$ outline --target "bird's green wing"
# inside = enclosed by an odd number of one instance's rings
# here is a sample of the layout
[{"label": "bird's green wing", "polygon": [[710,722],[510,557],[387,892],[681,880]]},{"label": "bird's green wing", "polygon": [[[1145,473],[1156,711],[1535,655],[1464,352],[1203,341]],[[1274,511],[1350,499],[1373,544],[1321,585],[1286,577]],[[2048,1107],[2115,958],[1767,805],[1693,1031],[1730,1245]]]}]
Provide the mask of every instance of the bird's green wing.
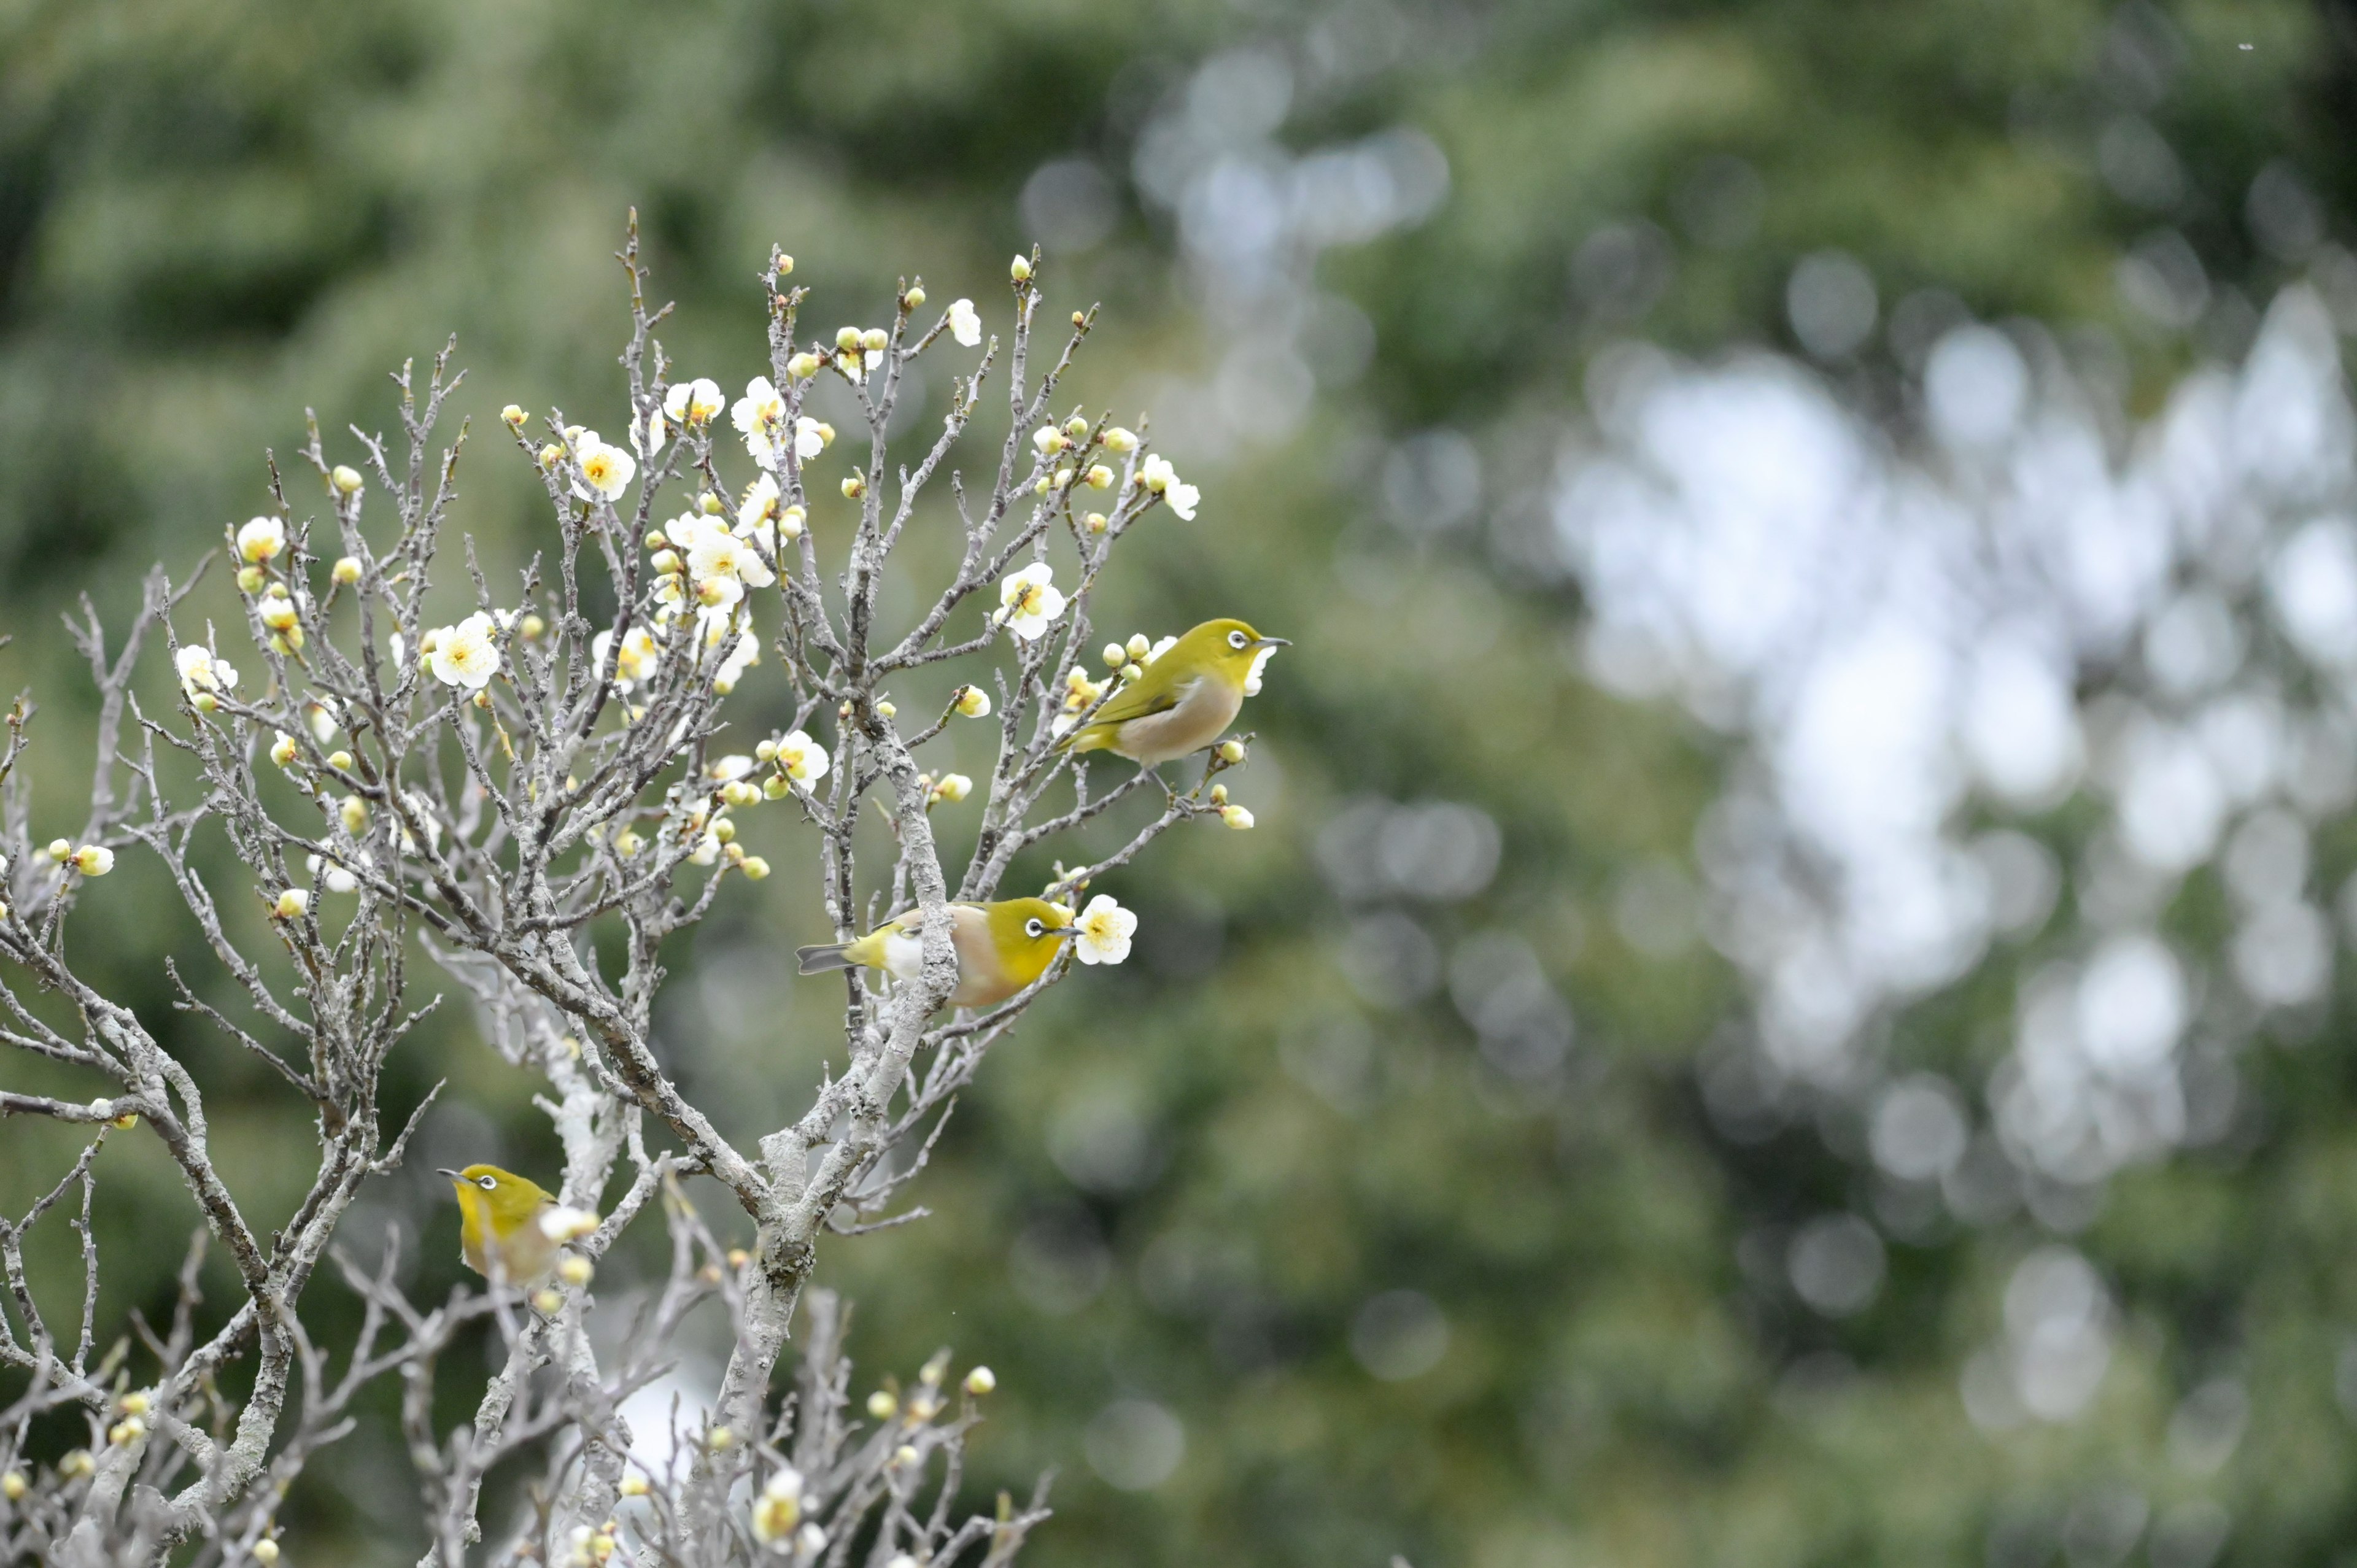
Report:
[{"label": "bird's green wing", "polygon": [[1114,725],[1168,711],[1177,706],[1185,695],[1185,682],[1175,668],[1167,668],[1159,660],[1137,680],[1128,683],[1102,705],[1088,722],[1088,728]]}]

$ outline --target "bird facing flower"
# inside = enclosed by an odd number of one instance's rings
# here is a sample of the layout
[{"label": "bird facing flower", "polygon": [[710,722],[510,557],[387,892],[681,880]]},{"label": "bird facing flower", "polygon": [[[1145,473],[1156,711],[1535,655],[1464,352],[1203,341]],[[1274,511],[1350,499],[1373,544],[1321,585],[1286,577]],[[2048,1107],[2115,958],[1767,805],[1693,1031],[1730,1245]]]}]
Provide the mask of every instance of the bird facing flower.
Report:
[{"label": "bird facing flower", "polygon": [[447,685],[481,692],[500,669],[501,660],[496,640],[497,626],[490,616],[479,611],[454,626],[437,629],[428,661],[435,677]]},{"label": "bird facing flower", "polygon": [[487,1164],[475,1164],[461,1170],[441,1169],[437,1173],[452,1181],[462,1216],[462,1261],[494,1283],[529,1284],[548,1274],[555,1261],[559,1244],[540,1224],[544,1214],[556,1206],[556,1197],[527,1178]]},{"label": "bird facing flower", "polygon": [[[1021,898],[983,905],[963,904],[950,906],[952,947],[958,961],[959,979],[948,1000],[954,1006],[990,1006],[1011,997],[1043,975],[1064,942],[1080,935],[1067,908],[1038,898]],[[918,979],[922,972],[921,911],[913,909],[853,942],[803,947],[797,951],[799,972],[804,975],[853,967],[878,969],[905,983]],[[1126,934],[1119,950],[1126,956]]]},{"label": "bird facing flower", "polygon": [[1212,744],[1236,717],[1263,658],[1276,648],[1289,646],[1286,639],[1263,637],[1243,621],[1224,618],[1198,625],[1168,647],[1150,650],[1144,659],[1144,672],[1115,693],[1058,745],[1077,753],[1108,749],[1150,768]]}]

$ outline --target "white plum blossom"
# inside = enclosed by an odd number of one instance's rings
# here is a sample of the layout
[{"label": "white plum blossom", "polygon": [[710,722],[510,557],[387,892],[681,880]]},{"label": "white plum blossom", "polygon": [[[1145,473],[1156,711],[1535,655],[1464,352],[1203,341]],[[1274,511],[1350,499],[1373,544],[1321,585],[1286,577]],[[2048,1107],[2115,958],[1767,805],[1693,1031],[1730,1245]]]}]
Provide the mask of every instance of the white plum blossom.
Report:
[{"label": "white plum blossom", "polygon": [[1148,489],[1161,495],[1176,514],[1183,520],[1190,521],[1194,519],[1200,494],[1199,488],[1180,481],[1169,461],[1157,454],[1147,456],[1138,471],[1139,481]]},{"label": "white plum blossom", "polygon": [[708,379],[698,378],[693,381],[672,386],[667,392],[662,411],[673,423],[687,425],[708,424],[726,407],[725,395],[717,384]]},{"label": "white plum blossom", "polygon": [[1044,634],[1049,624],[1065,609],[1065,596],[1052,585],[1052,569],[1047,563],[1037,563],[1006,578],[1002,584],[1002,606],[995,616],[1018,639],[1030,641]]},{"label": "white plum blossom", "polygon": [[190,644],[182,646],[176,653],[175,660],[183,691],[191,700],[200,693],[218,693],[234,688],[238,680],[237,671],[225,660],[216,658],[206,647]]},{"label": "white plum blossom", "polygon": [[540,1217],[539,1223],[544,1237],[559,1242],[578,1240],[595,1232],[600,1224],[599,1217],[593,1211],[575,1207],[561,1205],[549,1209]]},{"label": "white plum blossom", "polygon": [[496,644],[497,626],[490,617],[479,611],[454,626],[441,628],[436,633],[435,646],[428,660],[434,676],[447,685],[476,691],[483,690],[501,667],[501,656]]},{"label": "white plum blossom", "polygon": [[[661,649],[645,627],[634,627],[628,632],[615,659],[613,673],[617,691],[626,696],[638,682],[651,678],[660,661]],[[614,643],[613,633],[608,629],[596,634],[591,640],[592,660],[601,669]]]},{"label": "white plum blossom", "polygon": [[1137,923],[1137,915],[1119,906],[1112,897],[1101,894],[1092,898],[1076,921],[1079,935],[1075,940],[1078,959],[1084,964],[1117,964],[1127,959]]},{"label": "white plum blossom", "polygon": [[236,548],[241,558],[250,564],[257,564],[274,558],[283,552],[286,541],[285,526],[281,520],[273,516],[256,516],[239,528],[236,534]]},{"label": "white plum blossom", "polygon": [[729,754],[719,758],[710,765],[707,770],[708,777],[716,782],[726,783],[743,778],[751,773],[756,766],[755,758],[744,754]]},{"label": "white plum blossom", "polygon": [[1264,648],[1257,652],[1248,671],[1243,692],[1248,697],[1260,694],[1266,665],[1276,650],[1275,646]]},{"label": "white plum blossom", "polygon": [[786,402],[776,387],[765,377],[755,377],[748,382],[746,395],[731,406],[732,422],[742,435],[748,454],[764,467],[775,466],[774,439],[785,418]]},{"label": "white plum blossom", "polygon": [[[317,885],[328,892],[341,895],[354,893],[360,885],[360,877],[355,870],[343,865],[326,860],[314,852],[306,857],[307,868]],[[365,869],[371,863],[368,856],[363,853],[355,857],[360,866]]]},{"label": "white plum blossom", "polygon": [[816,419],[807,416],[799,416],[796,421],[795,454],[798,461],[806,463],[822,454],[831,438],[831,428]]},{"label": "white plum blossom", "polygon": [[634,419],[630,432],[632,446],[642,455],[650,456],[659,451],[669,440],[671,427],[661,407],[649,409],[642,425]]},{"label": "white plum blossom", "polygon": [[753,1503],[751,1527],[755,1539],[765,1546],[783,1543],[794,1534],[802,1516],[802,1477],[798,1470],[787,1464],[773,1473]]},{"label": "white plum blossom", "polygon": [[1150,664],[1158,659],[1178,642],[1177,635],[1167,635],[1152,644],[1138,662]]},{"label": "white plum blossom", "polygon": [[596,431],[584,429],[575,437],[574,456],[582,481],[574,488],[576,495],[584,499],[614,499],[625,490],[637,472],[637,462],[628,451],[605,443]]},{"label": "white plum blossom", "polygon": [[707,640],[716,642],[732,633],[736,634],[726,655],[714,671],[714,689],[720,695],[728,695],[746,670],[759,663],[759,639],[753,631],[748,615],[739,612],[731,621],[716,624],[707,633]]},{"label": "white plum blossom", "polygon": [[686,554],[689,572],[699,583],[710,577],[724,576],[750,588],[773,585],[776,576],[749,542],[714,523],[699,534]]},{"label": "white plum blossom", "polygon": [[947,318],[950,328],[956,341],[965,347],[978,347],[981,341],[982,330],[980,319],[970,298],[959,298],[948,306]]},{"label": "white plum blossom", "polygon": [[831,758],[826,748],[802,730],[797,729],[787,734],[778,744],[775,756],[778,768],[792,783],[806,789],[826,776],[831,768]]}]

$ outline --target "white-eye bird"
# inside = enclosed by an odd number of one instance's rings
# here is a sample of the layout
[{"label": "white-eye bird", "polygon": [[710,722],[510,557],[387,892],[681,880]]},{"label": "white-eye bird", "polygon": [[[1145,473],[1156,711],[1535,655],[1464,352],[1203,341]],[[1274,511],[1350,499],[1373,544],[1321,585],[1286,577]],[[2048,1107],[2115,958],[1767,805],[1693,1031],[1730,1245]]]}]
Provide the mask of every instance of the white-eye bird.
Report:
[{"label": "white-eye bird", "polygon": [[1082,753],[1108,749],[1149,769],[1214,744],[1237,716],[1255,662],[1266,650],[1291,645],[1286,639],[1262,636],[1241,620],[1218,618],[1191,628],[1059,743],[1059,748]]},{"label": "white-eye bird", "polygon": [[443,1168],[436,1172],[452,1181],[462,1214],[462,1257],[468,1265],[495,1283],[526,1286],[548,1273],[555,1261],[560,1243],[543,1228],[540,1220],[557,1202],[555,1196],[528,1179],[487,1164],[476,1164],[460,1170]]},{"label": "white-eye bird", "polygon": [[[955,1006],[988,1006],[1009,998],[1039,978],[1065,942],[1079,935],[1069,909],[1036,897],[977,905],[951,905],[952,943],[959,962],[959,983],[948,1000]],[[852,942],[801,947],[797,951],[799,972],[805,975],[857,966],[881,970],[904,982],[917,979],[922,971],[921,910],[913,909]]]}]

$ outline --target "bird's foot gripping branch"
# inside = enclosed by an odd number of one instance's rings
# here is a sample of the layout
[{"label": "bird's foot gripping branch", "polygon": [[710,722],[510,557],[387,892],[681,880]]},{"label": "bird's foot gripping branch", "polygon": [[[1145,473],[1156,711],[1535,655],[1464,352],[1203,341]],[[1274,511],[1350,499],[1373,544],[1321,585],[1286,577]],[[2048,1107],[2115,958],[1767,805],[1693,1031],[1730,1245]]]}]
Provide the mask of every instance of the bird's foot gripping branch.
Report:
[{"label": "bird's foot gripping branch", "polygon": [[[92,788],[71,812],[28,797],[29,702],[8,718],[0,1039],[38,1059],[45,1091],[0,1091],[0,1115],[48,1117],[89,1134],[41,1201],[0,1224],[0,1546],[70,1563],[276,1561],[279,1508],[309,1455],[370,1418],[363,1388],[396,1374],[428,1561],[630,1561],[1006,1562],[1045,1503],[958,1514],[959,1452],[991,1378],[929,1363],[904,1403],[847,1412],[837,1308],[820,1294],[804,1305],[799,1397],[781,1400],[775,1374],[823,1238],[893,1223],[958,1090],[1026,1009],[1074,965],[1121,961],[1135,918],[1092,886],[1183,822],[1252,825],[1219,776],[1246,760],[1243,739],[1221,739],[1275,643],[1236,620],[1108,646],[1090,671],[1091,599],[1114,550],[1139,526],[1193,527],[1198,496],[1138,435],[1053,400],[1093,315],[1049,321],[1034,258],[1017,258],[1002,306],[928,311],[921,285],[901,285],[888,324],[806,339],[789,257],[764,273],[769,370],[738,397],[673,372],[646,302],[633,228],[624,438],[509,406],[500,433],[544,492],[550,518],[514,581],[443,548],[465,437],[436,445],[454,376],[446,349],[421,382],[402,371],[398,437],[354,432],[348,464],[313,429],[301,456],[326,496],[313,517],[273,467],[270,510],[229,532],[236,596],[200,625],[186,584],[157,572],[118,648],[90,610],[75,627],[101,689]],[[844,1064],[791,1125],[748,1128],[682,1090],[651,1032],[662,947],[803,837],[834,941],[804,950],[805,971],[842,971]],[[565,1162],[546,1187],[485,1165],[454,1172],[468,1261],[490,1283],[427,1310],[403,1294],[393,1252],[355,1259],[333,1249],[336,1226],[368,1184],[394,1167],[433,1099],[397,1116],[380,1101],[382,1070],[434,997],[411,970],[420,957],[463,991],[503,1058],[538,1074]],[[211,1155],[204,1090],[162,1029],[86,982],[67,940],[102,940],[117,855],[159,862],[204,949],[200,973],[172,970],[179,1008],[253,1055],[314,1120],[308,1190],[280,1230],[259,1230]],[[45,1316],[26,1272],[27,1233],[87,1217],[108,1139],[155,1138],[239,1281],[235,1304],[203,1303],[193,1251],[175,1321],[129,1350],[94,1322],[102,1268],[84,1224],[78,1316]],[[618,1411],[671,1363],[671,1337],[692,1307],[716,1297],[736,1334],[717,1397],[668,1434],[630,1431]],[[598,1262],[651,1206],[669,1228],[671,1266],[628,1333],[591,1333]],[[432,1418],[441,1352],[485,1321],[506,1348],[468,1424],[440,1432]],[[904,452],[886,436],[921,356],[947,360],[949,415]],[[324,1262],[363,1314],[341,1357],[306,1330],[306,1294]],[[988,725],[996,754],[985,788],[925,758],[955,725]],[[1070,836],[1083,857],[1034,893],[1003,886],[1024,853]],[[525,1504],[483,1518],[486,1473],[518,1457],[539,1475]],[[177,712],[152,714],[134,693],[144,651],[162,643]],[[682,1183],[716,1180],[749,1244],[726,1245]],[[952,889],[942,843],[970,791],[983,797]],[[757,701],[791,719],[753,745],[729,714]],[[1100,749],[1142,767],[1094,793],[1085,759]],[[1200,780],[1123,800],[1201,752]],[[863,859],[865,818],[888,828],[888,855]],[[843,440],[815,411],[822,397],[865,434]]]}]

